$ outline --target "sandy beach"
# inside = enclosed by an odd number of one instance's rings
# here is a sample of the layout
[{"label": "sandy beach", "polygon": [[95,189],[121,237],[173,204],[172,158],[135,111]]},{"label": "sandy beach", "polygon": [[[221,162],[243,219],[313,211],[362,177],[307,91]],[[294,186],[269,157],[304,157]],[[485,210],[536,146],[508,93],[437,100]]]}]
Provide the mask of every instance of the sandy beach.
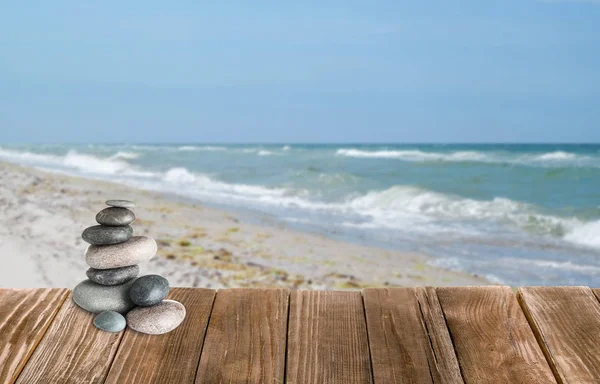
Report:
[{"label": "sandy beach", "polygon": [[167,277],[173,286],[222,288],[227,287],[286,287],[294,289],[357,289],[374,286],[463,285],[479,285],[490,284],[484,278],[429,266],[427,255],[388,250],[338,241],[316,234],[293,230],[266,215],[258,214],[250,220],[247,215],[195,203],[184,202],[174,196],[132,188],[114,183],[68,176],[0,162],[0,287],[72,287],[85,278],[86,265],[83,256],[87,244],[79,237],[84,228],[95,224],[95,213],[105,207],[104,201],[111,198],[128,199],[136,202],[134,232],[155,238],[159,248],[157,256],[141,267],[141,274],[156,273]]}]

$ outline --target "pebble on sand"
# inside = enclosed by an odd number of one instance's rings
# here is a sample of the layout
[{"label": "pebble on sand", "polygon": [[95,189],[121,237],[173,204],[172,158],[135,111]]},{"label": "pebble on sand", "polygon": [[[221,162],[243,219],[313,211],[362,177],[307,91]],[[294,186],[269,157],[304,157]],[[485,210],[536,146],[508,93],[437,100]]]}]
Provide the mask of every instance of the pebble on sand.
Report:
[{"label": "pebble on sand", "polygon": [[131,287],[129,292],[131,300],[137,305],[141,307],[146,307],[158,304],[167,297],[169,290],[169,283],[167,279],[159,275],[146,275],[137,279]]},{"label": "pebble on sand", "polygon": [[155,335],[167,333],[178,327],[182,322],[186,315],[186,310],[182,303],[171,300],[166,300],[154,306],[146,307],[138,307],[128,312],[126,316],[128,325],[132,330],[143,333]]},{"label": "pebble on sand", "polygon": [[96,220],[99,224],[107,226],[125,226],[130,224],[134,222],[136,218],[135,214],[130,210],[126,208],[113,207],[109,207],[102,210],[96,215]]},{"label": "pebble on sand", "polygon": [[85,272],[89,279],[96,283],[103,285],[109,286],[118,285],[126,282],[136,277],[139,273],[139,266],[137,265],[126,266],[126,267],[106,269],[98,269],[90,268]]},{"label": "pebble on sand", "polygon": [[126,321],[125,317],[121,314],[117,312],[113,311],[104,311],[96,316],[93,322],[96,327],[101,330],[108,332],[119,332],[126,328]]},{"label": "pebble on sand", "polygon": [[91,267],[95,269],[107,269],[124,267],[138,264],[149,260],[157,253],[157,244],[153,238],[145,236],[134,236],[126,242],[118,244],[106,246],[98,245],[89,245],[85,252],[86,263]]},{"label": "pebble on sand", "polygon": [[114,207],[127,208],[133,208],[135,207],[135,203],[131,201],[125,200],[113,199],[115,200],[107,200],[105,203],[106,205]]},{"label": "pebble on sand", "polygon": [[85,229],[82,234],[82,239],[90,244],[99,245],[111,245],[125,242],[133,236],[133,229],[130,225],[115,227],[100,225],[96,225]]},{"label": "pebble on sand", "polygon": [[83,309],[89,312],[98,313],[105,311],[115,311],[123,314],[128,312],[131,308],[135,307],[129,296],[129,289],[135,280],[126,283],[121,285],[111,286],[106,286],[98,284],[90,280],[84,280],[73,289],[72,296],[74,302]]}]

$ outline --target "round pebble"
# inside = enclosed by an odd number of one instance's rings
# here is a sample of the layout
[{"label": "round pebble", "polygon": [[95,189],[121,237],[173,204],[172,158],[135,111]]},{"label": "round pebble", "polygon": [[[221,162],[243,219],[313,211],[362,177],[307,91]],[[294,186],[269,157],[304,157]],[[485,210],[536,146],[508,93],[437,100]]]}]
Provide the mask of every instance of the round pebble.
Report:
[{"label": "round pebble", "polygon": [[186,310],[182,303],[171,300],[164,300],[159,304],[148,307],[138,307],[128,312],[126,316],[128,325],[132,330],[143,333],[155,335],[167,333],[173,330],[179,326],[185,318],[186,314]]},{"label": "round pebble", "polygon": [[136,277],[139,273],[139,265],[133,265],[131,266],[123,267],[119,268],[103,269],[98,269],[90,268],[85,272],[89,279],[96,283],[103,285],[109,286],[118,285],[126,282]]},{"label": "round pebble", "polygon": [[84,280],[73,289],[72,296],[74,302],[80,307],[88,312],[99,313],[105,311],[115,311],[121,313],[127,313],[131,308],[135,307],[129,296],[129,291],[130,287],[136,280],[132,280],[124,284],[112,286],[107,286],[98,284],[90,280]]},{"label": "round pebble", "polygon": [[135,207],[135,203],[131,201],[115,199],[116,200],[109,200],[105,202],[107,206],[108,205],[113,207],[128,208],[133,208]]},{"label": "round pebble", "polygon": [[107,226],[125,226],[131,224],[136,218],[134,212],[126,208],[113,207],[109,207],[102,210],[96,216],[96,220],[99,224]]},{"label": "round pebble", "polygon": [[126,321],[125,317],[121,314],[117,312],[113,311],[104,311],[96,316],[93,322],[96,327],[101,330],[108,332],[119,332],[126,328]]},{"label": "round pebble", "polygon": [[96,225],[85,229],[82,234],[82,239],[90,244],[99,245],[111,245],[125,242],[133,236],[133,229],[130,225],[125,226],[115,227],[100,225]]},{"label": "round pebble", "polygon": [[137,279],[131,287],[129,292],[132,302],[141,307],[146,307],[158,304],[168,295],[169,289],[169,283],[167,279],[159,275],[146,275]]},{"label": "round pebble", "polygon": [[126,242],[118,244],[106,246],[100,245],[89,245],[85,252],[86,263],[91,267],[95,269],[107,269],[124,267],[138,264],[149,260],[157,253],[157,244],[153,238],[145,236],[134,236]]}]

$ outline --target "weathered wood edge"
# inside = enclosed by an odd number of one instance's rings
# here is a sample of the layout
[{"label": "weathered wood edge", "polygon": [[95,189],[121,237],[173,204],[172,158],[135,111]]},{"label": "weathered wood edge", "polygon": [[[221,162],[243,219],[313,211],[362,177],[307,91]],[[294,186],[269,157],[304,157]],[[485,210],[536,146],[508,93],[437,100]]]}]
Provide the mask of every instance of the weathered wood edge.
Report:
[{"label": "weathered wood edge", "polygon": [[550,367],[555,378],[558,384],[565,384],[562,380],[557,368],[554,363],[554,359],[542,334],[539,329],[539,327],[535,321],[525,301],[525,299],[522,293],[522,288],[524,287],[519,287],[516,293],[517,300],[525,316],[540,347],[545,357],[547,362]]}]

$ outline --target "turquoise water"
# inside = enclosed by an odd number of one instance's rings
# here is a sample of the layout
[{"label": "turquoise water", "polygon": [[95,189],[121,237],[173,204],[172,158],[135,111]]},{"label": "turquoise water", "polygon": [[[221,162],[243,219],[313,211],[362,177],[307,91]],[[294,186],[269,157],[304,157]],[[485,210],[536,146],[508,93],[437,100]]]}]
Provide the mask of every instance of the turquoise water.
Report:
[{"label": "turquoise water", "polygon": [[553,284],[600,285],[600,145],[367,145],[345,144],[319,145],[131,145],[5,145],[0,148],[1,160],[95,178],[107,179],[144,188],[174,193],[213,204],[268,213],[293,226],[353,241],[398,249],[424,252],[434,257],[433,264],[483,275],[502,283],[518,285]]}]

